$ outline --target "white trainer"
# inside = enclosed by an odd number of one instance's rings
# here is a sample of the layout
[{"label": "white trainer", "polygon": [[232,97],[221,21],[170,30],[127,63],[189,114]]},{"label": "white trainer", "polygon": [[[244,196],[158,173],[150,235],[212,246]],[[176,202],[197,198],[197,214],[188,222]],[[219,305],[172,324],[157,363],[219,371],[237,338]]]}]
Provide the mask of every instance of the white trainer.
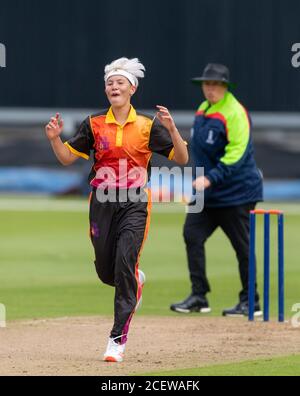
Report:
[{"label": "white trainer", "polygon": [[122,362],[124,357],[125,347],[126,344],[119,344],[115,342],[113,338],[109,338],[109,339],[106,351],[103,357],[104,361],[109,362]]},{"label": "white trainer", "polygon": [[[146,277],[143,271],[139,270],[138,269],[139,283],[139,284],[141,288],[142,289],[146,281]],[[135,312],[141,307],[142,303],[142,293],[140,297],[138,300],[135,308]]]}]

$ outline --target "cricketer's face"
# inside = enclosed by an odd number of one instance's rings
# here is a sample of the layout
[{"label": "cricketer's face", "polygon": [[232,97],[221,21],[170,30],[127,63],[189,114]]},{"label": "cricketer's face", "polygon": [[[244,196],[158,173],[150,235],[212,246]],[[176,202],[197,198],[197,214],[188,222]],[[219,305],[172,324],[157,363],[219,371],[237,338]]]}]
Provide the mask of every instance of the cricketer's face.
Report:
[{"label": "cricketer's face", "polygon": [[114,107],[122,107],[129,103],[132,95],[133,95],[136,89],[129,81],[126,77],[117,75],[111,77],[106,81],[105,88],[105,92],[110,103]]},{"label": "cricketer's face", "polygon": [[211,104],[215,104],[219,102],[219,101],[223,99],[225,94],[228,89],[227,85],[222,82],[216,81],[204,81],[202,85],[202,87],[203,93],[205,97]]}]

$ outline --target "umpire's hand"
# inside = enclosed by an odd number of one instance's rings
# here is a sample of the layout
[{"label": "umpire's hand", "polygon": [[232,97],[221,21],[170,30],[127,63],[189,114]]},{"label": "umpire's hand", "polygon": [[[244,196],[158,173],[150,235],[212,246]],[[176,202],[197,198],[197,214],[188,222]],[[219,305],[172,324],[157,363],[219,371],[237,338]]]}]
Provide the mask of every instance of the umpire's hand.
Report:
[{"label": "umpire's hand", "polygon": [[209,179],[208,179],[204,176],[199,176],[193,183],[193,187],[199,192],[204,190],[210,187],[211,185],[211,183]]}]

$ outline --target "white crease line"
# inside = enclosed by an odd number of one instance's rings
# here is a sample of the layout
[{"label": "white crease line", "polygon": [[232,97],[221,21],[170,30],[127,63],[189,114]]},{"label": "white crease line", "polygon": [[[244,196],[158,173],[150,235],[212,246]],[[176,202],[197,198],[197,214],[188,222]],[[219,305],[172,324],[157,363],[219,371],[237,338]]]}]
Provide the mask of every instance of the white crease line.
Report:
[{"label": "white crease line", "polygon": [[[68,212],[87,213],[89,208],[87,200],[83,202],[73,201],[69,201],[61,202],[34,198],[30,200],[28,198],[24,199],[0,199],[0,211],[8,211],[19,212],[23,211],[34,212]],[[273,204],[263,204],[256,206],[264,209],[279,209],[288,215],[300,215],[300,204]],[[163,204],[153,203],[153,213],[185,213],[185,204]]]}]

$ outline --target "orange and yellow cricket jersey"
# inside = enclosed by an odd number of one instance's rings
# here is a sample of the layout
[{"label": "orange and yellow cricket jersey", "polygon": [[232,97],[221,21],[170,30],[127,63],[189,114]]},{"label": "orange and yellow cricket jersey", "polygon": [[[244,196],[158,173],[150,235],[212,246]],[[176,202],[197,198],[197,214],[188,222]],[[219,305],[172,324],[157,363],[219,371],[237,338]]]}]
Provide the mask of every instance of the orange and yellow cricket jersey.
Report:
[{"label": "orange and yellow cricket jersey", "polygon": [[174,156],[173,144],[168,130],[155,118],[139,113],[132,106],[128,118],[124,125],[120,125],[115,118],[112,109],[107,110],[91,116],[84,120],[74,137],[67,141],[65,144],[75,155],[88,159],[93,152],[94,158],[94,163],[89,178],[90,184],[94,187],[99,188],[119,188],[142,187],[147,183],[150,161],[153,151],[170,159]]}]

